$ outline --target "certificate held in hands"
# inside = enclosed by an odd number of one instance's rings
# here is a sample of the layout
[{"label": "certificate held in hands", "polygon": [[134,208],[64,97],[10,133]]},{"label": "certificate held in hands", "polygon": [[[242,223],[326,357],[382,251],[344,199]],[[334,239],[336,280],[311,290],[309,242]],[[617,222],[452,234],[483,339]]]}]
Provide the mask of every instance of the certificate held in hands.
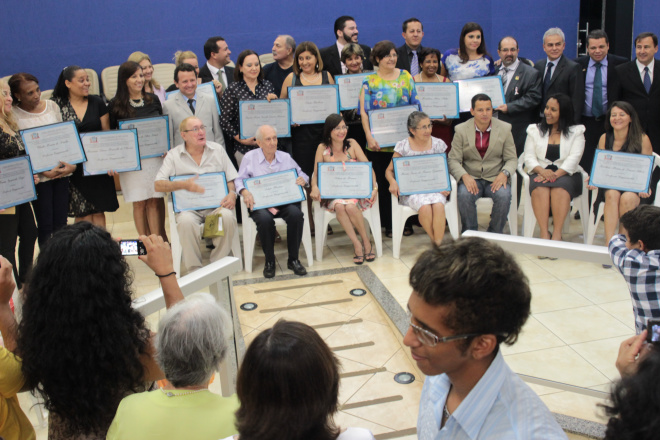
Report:
[{"label": "certificate held in hands", "polygon": [[488,95],[491,100],[493,109],[505,104],[504,91],[502,86],[501,75],[461,80],[457,81],[459,92],[460,112],[469,112],[471,108],[471,101],[474,96],[481,93]]},{"label": "certificate held in hands", "polygon": [[369,117],[371,133],[378,143],[381,148],[386,147],[393,146],[398,142],[408,137],[407,122],[408,116],[414,111],[419,110],[417,105],[402,106],[380,109],[376,109],[369,112]]},{"label": "certificate held in hands", "polygon": [[318,163],[318,184],[320,192],[321,199],[351,198],[360,199],[370,198],[372,194],[373,183],[372,174],[372,164],[369,162],[351,162],[347,163],[326,162],[322,163]]},{"label": "certificate held in hands", "polygon": [[138,145],[137,131],[134,129],[129,130],[120,130],[82,133],[81,140],[88,160],[83,164],[83,170],[85,175],[92,175],[105,174],[111,170],[117,172],[136,171],[141,169],[140,155]]},{"label": "certificate held in hands", "polygon": [[[194,182],[205,189],[204,193],[198,193],[185,190],[179,190],[172,192],[173,206],[174,211],[178,212],[216,208],[220,207],[223,199],[227,196],[228,190],[225,173],[223,172],[201,174]],[[170,177],[170,181],[177,181],[191,179],[196,175],[179,175]]]},{"label": "certificate held in hands", "polygon": [[451,191],[451,186],[446,156],[443,152],[442,154],[435,154],[393,158],[393,165],[395,174],[395,178],[399,186],[401,195],[407,195],[427,193],[433,193],[445,191]]},{"label": "certificate held in hands", "polygon": [[28,156],[19,157],[0,161],[0,209],[4,209],[31,201],[36,199],[36,191],[34,183],[33,172]]},{"label": "certificate held in hands", "polygon": [[322,85],[318,86],[300,86],[288,88],[288,94],[290,102],[291,120],[291,124],[309,124],[324,123],[328,115],[335,113],[339,113],[339,97],[337,85]]},{"label": "certificate held in hands", "polygon": [[615,189],[621,191],[639,193],[648,193],[654,164],[654,156],[597,149],[595,155],[590,176],[589,185],[607,189]]},{"label": "certificate held in hands", "polygon": [[252,210],[256,210],[284,205],[297,202],[304,201],[305,197],[301,186],[296,183],[298,175],[295,169],[283,171],[264,175],[247,179],[245,179],[244,184],[248,191],[252,194],[254,201],[254,205]]},{"label": "certificate held in hands", "polygon": [[277,137],[291,137],[290,104],[288,100],[283,99],[270,101],[264,100],[259,100],[239,101],[240,139],[246,139],[254,137],[258,128],[263,125],[269,125],[275,127],[277,133]]},{"label": "certificate held in hands", "polygon": [[86,160],[85,155],[75,123],[72,121],[68,121],[19,131],[26,149],[26,151],[29,156],[35,173],[52,170],[63,162],[74,164],[80,163]]},{"label": "certificate held in hands", "polygon": [[372,74],[372,72],[363,73],[346,75],[340,75],[335,77],[335,81],[338,87],[340,104],[340,110],[346,110],[357,109],[359,102],[359,97],[363,80],[367,76]]},{"label": "certificate held in hands", "polygon": [[170,141],[169,120],[168,116],[158,116],[154,117],[150,117],[118,121],[118,125],[119,129],[137,129],[139,150],[141,159],[164,156],[170,149]]},{"label": "certificate held in hands", "polygon": [[449,119],[459,118],[459,100],[458,85],[455,83],[416,83],[417,96],[425,113],[432,119],[441,119],[445,117]]}]

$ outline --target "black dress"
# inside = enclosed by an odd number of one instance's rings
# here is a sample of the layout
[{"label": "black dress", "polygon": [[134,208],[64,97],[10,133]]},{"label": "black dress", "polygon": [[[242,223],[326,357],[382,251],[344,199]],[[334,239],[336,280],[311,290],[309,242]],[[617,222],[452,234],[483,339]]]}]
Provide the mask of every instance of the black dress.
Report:
[{"label": "black dress", "polygon": [[[114,179],[108,175],[83,176],[83,164],[78,164],[70,179],[70,186],[69,217],[82,217],[98,213],[116,211],[119,206],[116,194]],[[101,98],[95,95],[89,95],[87,110],[81,122],[77,116],[68,100],[55,100],[60,107],[63,121],[74,120],[79,133],[102,131],[101,117],[108,113],[107,107]]]},{"label": "black dress", "polygon": [[[566,174],[558,178],[553,182],[537,182],[534,180],[537,175],[535,173],[530,175],[530,195],[536,187],[557,188],[561,188],[567,191],[571,199],[580,196],[582,193],[582,173],[578,171],[570,175]],[[560,158],[560,144],[548,144],[546,152],[546,159],[554,162]],[[556,165],[550,165],[545,169],[557,170]]]},{"label": "black dress", "polygon": [[[322,138],[324,123],[312,124],[301,125],[297,127],[292,127],[292,155],[294,159],[305,173],[311,178],[314,170],[314,165],[316,152],[318,145],[322,142]],[[325,85],[329,84],[329,73],[326,71],[322,71],[322,84]],[[304,86],[298,76],[294,74],[293,86]]]}]

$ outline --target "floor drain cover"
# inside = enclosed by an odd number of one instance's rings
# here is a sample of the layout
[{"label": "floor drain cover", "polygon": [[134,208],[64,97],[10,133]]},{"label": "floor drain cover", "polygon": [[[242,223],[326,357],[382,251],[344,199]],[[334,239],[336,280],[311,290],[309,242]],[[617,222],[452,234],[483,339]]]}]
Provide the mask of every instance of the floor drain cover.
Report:
[{"label": "floor drain cover", "polygon": [[256,309],[257,308],[257,304],[252,302],[248,302],[241,305],[240,308],[245,311],[251,311]]},{"label": "floor drain cover", "polygon": [[367,294],[366,290],[358,288],[350,290],[350,294],[353,296],[363,296]]},{"label": "floor drain cover", "polygon": [[398,373],[394,376],[394,380],[398,383],[403,384],[409,384],[415,381],[415,377],[413,374],[406,372],[400,372],[402,373]]}]

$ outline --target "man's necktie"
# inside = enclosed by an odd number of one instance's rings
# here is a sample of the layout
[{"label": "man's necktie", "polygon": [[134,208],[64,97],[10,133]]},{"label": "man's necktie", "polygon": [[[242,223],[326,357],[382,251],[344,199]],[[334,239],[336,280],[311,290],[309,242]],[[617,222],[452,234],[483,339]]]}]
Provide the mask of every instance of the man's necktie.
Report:
[{"label": "man's necktie", "polygon": [[413,57],[413,58],[411,62],[411,70],[410,72],[413,77],[417,75],[419,72],[419,64],[417,52],[418,51],[414,50],[412,51]]},{"label": "man's necktie", "polygon": [[227,86],[225,82],[223,74],[223,70],[222,69],[218,71],[218,79],[222,86],[222,92],[224,92],[225,91]]},{"label": "man's necktie", "polygon": [[544,98],[546,94],[550,84],[552,75],[552,70],[554,66],[554,63],[550,62],[547,65],[547,69],[546,74],[544,80]]},{"label": "man's necktie", "polygon": [[651,83],[651,79],[649,73],[649,69],[650,68],[646,67],[644,69],[644,79],[643,81],[644,87],[647,93],[650,93]]},{"label": "man's necktie", "polygon": [[193,115],[195,114],[195,108],[193,104],[194,103],[194,99],[187,99],[188,105]]},{"label": "man's necktie", "polygon": [[506,91],[508,80],[508,73],[507,75],[508,69],[505,67],[503,67],[500,71],[501,74],[502,86],[505,93]]},{"label": "man's necktie", "polygon": [[593,85],[592,104],[591,108],[593,116],[597,118],[603,115],[603,106],[602,71],[601,69],[602,65],[599,61],[595,64],[596,70]]}]

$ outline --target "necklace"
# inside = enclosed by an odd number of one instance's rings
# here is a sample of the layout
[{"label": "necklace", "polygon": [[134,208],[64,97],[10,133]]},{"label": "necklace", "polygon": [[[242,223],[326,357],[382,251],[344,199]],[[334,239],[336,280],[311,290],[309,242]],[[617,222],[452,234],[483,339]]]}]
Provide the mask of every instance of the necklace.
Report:
[{"label": "necklace", "polygon": [[143,107],[144,105],[144,101],[141,97],[139,100],[130,99],[129,102],[132,107],[136,108]]},{"label": "necklace", "polygon": [[312,82],[316,81],[318,77],[320,74],[321,73],[317,72],[313,75],[313,79],[309,79],[305,74],[306,73],[301,72],[301,77],[307,81],[308,82]]},{"label": "necklace", "polygon": [[445,419],[448,419],[450,416],[451,415],[448,409],[446,403],[443,410],[443,412]]},{"label": "necklace", "polygon": [[168,397],[176,397],[193,394],[198,393],[204,391],[208,391],[208,389],[206,388],[195,390],[183,392],[174,393],[173,391],[167,391],[162,388],[160,388],[161,392],[164,394]]}]

